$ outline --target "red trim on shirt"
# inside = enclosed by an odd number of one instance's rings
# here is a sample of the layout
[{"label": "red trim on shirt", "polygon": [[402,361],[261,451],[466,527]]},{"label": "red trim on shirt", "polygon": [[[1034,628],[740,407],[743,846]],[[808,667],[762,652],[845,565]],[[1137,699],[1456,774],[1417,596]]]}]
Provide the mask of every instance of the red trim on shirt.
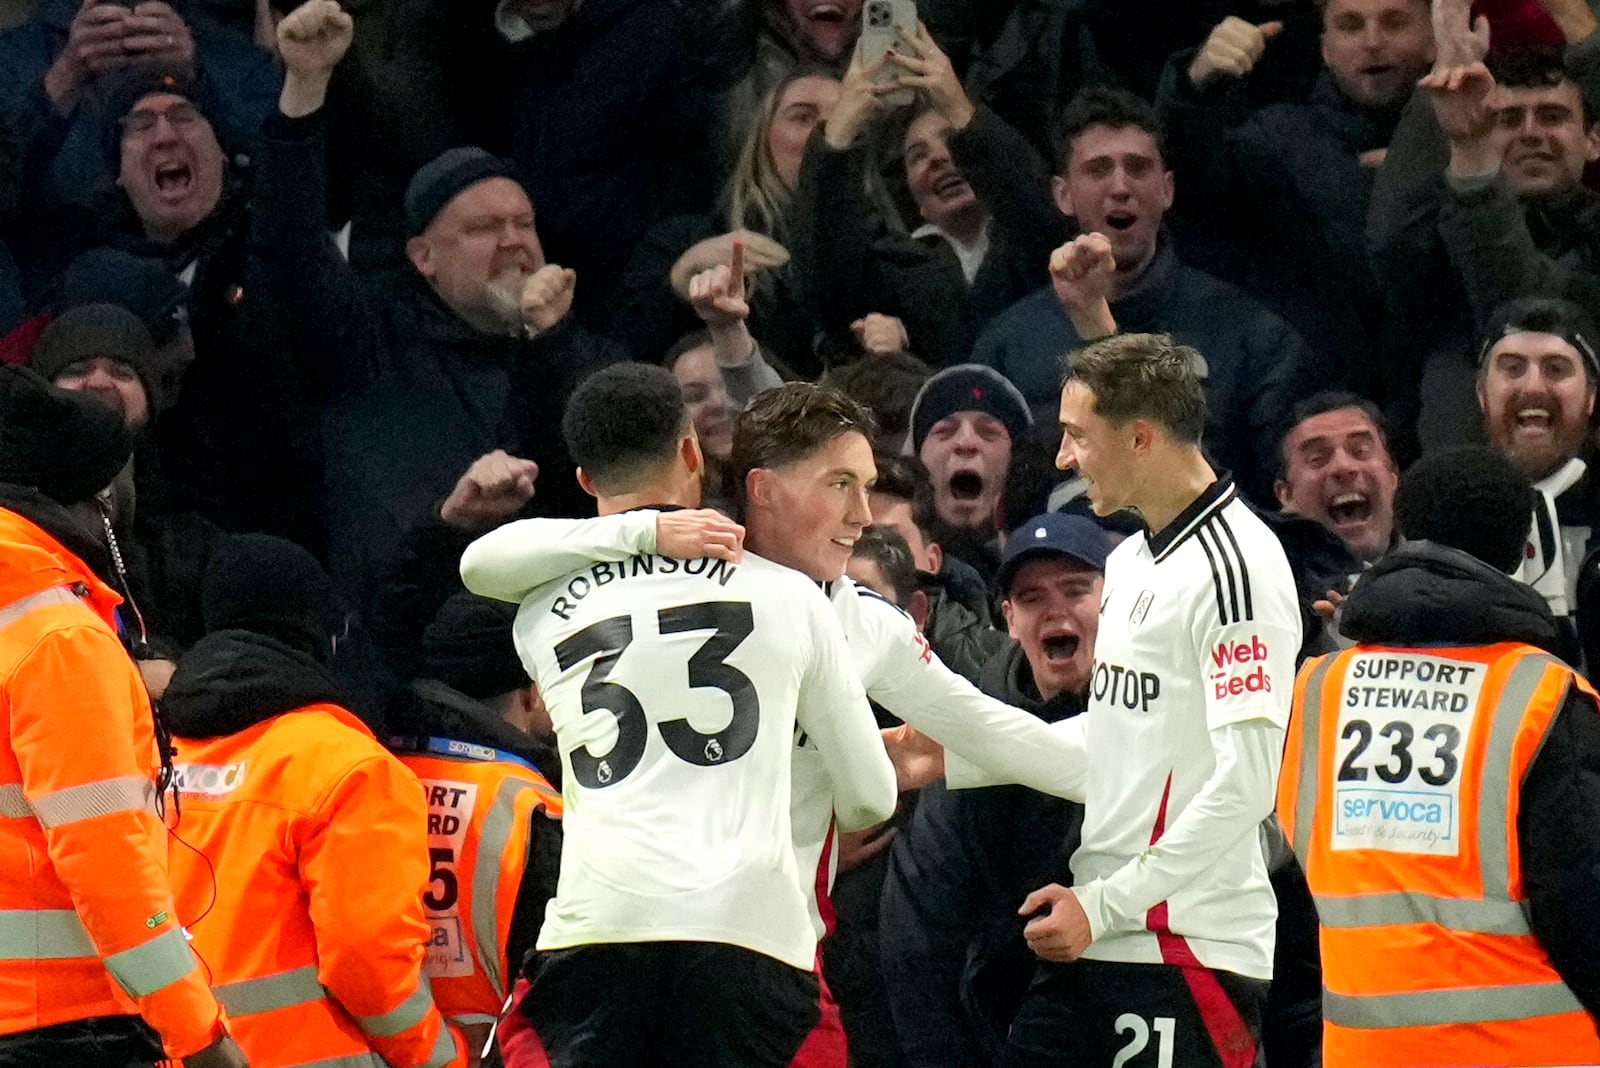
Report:
[{"label": "red trim on shirt", "polygon": [[[1256,1058],[1256,1041],[1247,1024],[1213,972],[1201,963],[1186,940],[1170,931],[1167,901],[1161,901],[1147,912],[1146,928],[1155,933],[1164,964],[1180,968],[1200,1015],[1224,1068],[1251,1068]],[[1169,772],[1150,840],[1153,847],[1164,834],[1173,775]]]}]

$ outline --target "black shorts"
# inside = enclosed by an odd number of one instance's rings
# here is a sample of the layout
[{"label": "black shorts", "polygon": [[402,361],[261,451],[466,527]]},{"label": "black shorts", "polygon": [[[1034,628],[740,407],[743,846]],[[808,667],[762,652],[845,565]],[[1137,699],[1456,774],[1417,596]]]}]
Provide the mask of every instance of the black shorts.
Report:
[{"label": "black shorts", "polygon": [[1070,964],[1042,964],[1012,1024],[1005,1060],[1007,1068],[1047,1068],[1058,1065],[1091,1068],[1249,1068],[1255,1062],[1269,983],[1222,971],[1166,965],[1080,960]]},{"label": "black shorts", "polygon": [[552,1068],[610,1068],[658,1065],[678,1068],[786,1068],[820,1016],[817,976],[754,951],[717,943],[661,942],[593,945],[534,954],[527,965],[532,989],[521,1005],[545,1046]]},{"label": "black shorts", "polygon": [[141,1018],[132,1016],[108,1016],[69,1022],[30,1031],[0,1036],[0,1068],[152,1068],[165,1057],[159,1037]]}]

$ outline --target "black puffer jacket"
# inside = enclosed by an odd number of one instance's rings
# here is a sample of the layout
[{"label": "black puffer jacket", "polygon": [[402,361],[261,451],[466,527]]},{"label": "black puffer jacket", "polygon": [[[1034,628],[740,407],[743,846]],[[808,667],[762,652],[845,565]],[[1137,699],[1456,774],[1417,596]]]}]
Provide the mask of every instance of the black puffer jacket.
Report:
[{"label": "black puffer jacket", "polygon": [[[880,936],[887,993],[906,1062],[917,1068],[960,1068],[1000,1063],[1012,1016],[1026,991],[1037,961],[1020,935],[1025,922],[1015,911],[1027,894],[1048,883],[1072,884],[1068,861],[1081,833],[1082,806],[1014,785],[949,792],[941,782],[923,790],[916,816],[894,845],[881,901]],[[979,684],[984,691],[1052,722],[1078,714],[1085,708],[1082,698],[1068,694],[1042,702],[1020,645],[1013,644],[988,664]]]},{"label": "black puffer jacket", "polygon": [[[1600,837],[1593,832],[1600,823],[1600,706],[1589,691],[1571,686],[1522,782],[1517,831],[1530,925],[1560,975],[1592,1015],[1600,1013],[1600,914],[1590,906],[1600,873]],[[1561,656],[1562,632],[1539,593],[1464,553],[1430,543],[1405,543],[1362,575],[1344,604],[1343,633],[1363,643],[1408,646],[1439,644],[1463,646],[1518,640]]]}]

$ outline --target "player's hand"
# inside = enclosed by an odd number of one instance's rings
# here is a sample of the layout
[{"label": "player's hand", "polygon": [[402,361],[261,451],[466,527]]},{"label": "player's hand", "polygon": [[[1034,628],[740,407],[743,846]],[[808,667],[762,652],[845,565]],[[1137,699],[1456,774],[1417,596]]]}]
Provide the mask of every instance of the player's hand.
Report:
[{"label": "player's hand", "polygon": [[896,773],[898,791],[902,793],[922,788],[945,777],[945,750],[940,744],[908,725],[884,729],[880,732]]},{"label": "player's hand", "polygon": [[736,563],[742,559],[744,527],[716,510],[710,508],[659,512],[656,522],[657,554],[670,558],[683,559],[714,558]]},{"label": "player's hand", "polygon": [[544,334],[555,326],[571,311],[575,291],[576,271],[553,264],[547,264],[530,275],[524,280],[520,303],[521,321],[532,336]]},{"label": "player's hand", "polygon": [[249,1068],[249,1061],[242,1050],[231,1036],[225,1036],[194,1054],[182,1060],[183,1068]]},{"label": "player's hand", "polygon": [[517,458],[501,450],[496,450],[477,459],[461,478],[440,508],[440,518],[448,525],[468,531],[487,530],[515,516],[534,496],[538,465],[532,461]]},{"label": "player's hand", "polygon": [[1092,942],[1092,933],[1087,916],[1074,891],[1056,884],[1051,884],[1029,894],[1019,911],[1018,915],[1035,917],[1024,927],[1023,935],[1030,949],[1042,959],[1060,962],[1068,962],[1077,960]]},{"label": "player's hand", "polygon": [[1264,53],[1268,42],[1282,31],[1284,25],[1278,20],[1257,25],[1235,16],[1228,16],[1213,29],[1189,67],[1188,76],[1193,86],[1202,87],[1211,80],[1222,77],[1244,77],[1252,71]]},{"label": "player's hand", "polygon": [[899,831],[892,821],[886,821],[875,826],[861,831],[839,833],[837,842],[838,850],[837,857],[838,871],[842,873],[855,869],[887,850]]},{"label": "player's hand", "polygon": [[849,327],[867,355],[891,355],[909,351],[909,338],[903,321],[896,317],[874,312],[853,322]]},{"label": "player's hand", "polygon": [[744,257],[744,244],[736,239],[732,244],[729,263],[721,264],[696,274],[690,279],[688,301],[702,321],[712,328],[722,327],[744,322],[749,318],[750,310],[746,297]]}]

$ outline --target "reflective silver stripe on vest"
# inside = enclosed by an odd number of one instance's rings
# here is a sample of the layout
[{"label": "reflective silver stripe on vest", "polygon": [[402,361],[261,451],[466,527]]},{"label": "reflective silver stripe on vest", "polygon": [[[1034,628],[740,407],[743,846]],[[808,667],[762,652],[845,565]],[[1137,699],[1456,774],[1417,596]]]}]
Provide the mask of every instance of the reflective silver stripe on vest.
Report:
[{"label": "reflective silver stripe on vest", "polygon": [[1315,905],[1323,927],[1340,929],[1424,923],[1436,924],[1457,931],[1504,935],[1525,935],[1531,932],[1522,905],[1516,902],[1443,898],[1419,893],[1396,892],[1348,897],[1317,896]]},{"label": "reflective silver stripe on vest", "polygon": [[460,1014],[447,1017],[447,1021],[462,1028],[477,1025],[492,1025],[498,1022],[499,1016],[488,1014]]},{"label": "reflective silver stripe on vest", "polygon": [[448,1027],[441,1027],[439,1038],[429,1058],[421,1068],[443,1068],[457,1058],[458,1050],[453,1036]]},{"label": "reflective silver stripe on vest", "polygon": [[287,1068],[390,1068],[387,1062],[374,1053],[363,1053],[298,1063]]},{"label": "reflective silver stripe on vest", "polygon": [[1347,996],[1324,991],[1323,1009],[1326,1022],[1342,1027],[1371,1030],[1528,1019],[1580,1011],[1582,1007],[1572,991],[1561,982],[1507,986],[1463,988],[1368,996]]},{"label": "reflective silver stripe on vest", "polygon": [[1528,653],[1520,658],[1508,679],[1496,707],[1485,756],[1479,799],[1478,824],[1481,880],[1487,897],[1507,900],[1510,895],[1510,867],[1508,821],[1508,797],[1511,786],[1510,774],[1515,740],[1522,726],[1524,714],[1548,667],[1561,667],[1559,660],[1543,653]]},{"label": "reflective silver stripe on vest", "polygon": [[309,965],[281,973],[214,986],[213,991],[219,1002],[230,1016],[238,1017],[307,1004],[325,999],[328,991],[319,983],[317,966]]},{"label": "reflective silver stripe on vest", "polygon": [[503,854],[514,827],[516,802],[523,789],[532,789],[519,779],[507,778],[500,784],[489,812],[484,821],[473,863],[472,922],[475,954],[481,971],[490,984],[497,1001],[503,1002],[506,996],[503,978],[500,972],[500,959],[505,948],[501,943],[497,923],[498,878]]},{"label": "reflective silver stripe on vest", "polygon": [[0,787],[0,817],[16,819],[23,818],[33,818],[34,814],[32,809],[28,804],[21,784],[9,784]]},{"label": "reflective silver stripe on vest", "polygon": [[1300,710],[1301,722],[1299,727],[1302,750],[1300,769],[1291,769],[1301,776],[1297,786],[1293,848],[1303,866],[1308,861],[1322,778],[1321,737],[1322,695],[1324,682],[1337,655],[1324,656],[1312,671],[1304,690],[1305,698]]},{"label": "reflective silver stripe on vest", "polygon": [[142,776],[135,775],[107,779],[66,788],[33,799],[32,807],[43,826],[50,828],[119,812],[142,811],[155,815],[155,783]]},{"label": "reflective silver stripe on vest", "polygon": [[175,926],[135,947],[108,956],[103,960],[107,969],[118,983],[131,997],[140,998],[159,991],[184,978],[199,965],[181,927]]},{"label": "reflective silver stripe on vest", "polygon": [[0,911],[0,960],[48,960],[99,957],[95,947],[76,912],[69,910],[22,910]]},{"label": "reflective silver stripe on vest", "polygon": [[8,627],[33,611],[51,605],[81,603],[81,599],[68,588],[63,586],[58,586],[27,596],[0,608],[0,630]]},{"label": "reflective silver stripe on vest", "polygon": [[426,976],[422,976],[418,989],[395,1008],[384,1013],[372,1016],[357,1016],[356,1020],[362,1031],[371,1036],[381,1038],[394,1036],[408,1030],[424,1019],[434,1007],[431,989]]}]

